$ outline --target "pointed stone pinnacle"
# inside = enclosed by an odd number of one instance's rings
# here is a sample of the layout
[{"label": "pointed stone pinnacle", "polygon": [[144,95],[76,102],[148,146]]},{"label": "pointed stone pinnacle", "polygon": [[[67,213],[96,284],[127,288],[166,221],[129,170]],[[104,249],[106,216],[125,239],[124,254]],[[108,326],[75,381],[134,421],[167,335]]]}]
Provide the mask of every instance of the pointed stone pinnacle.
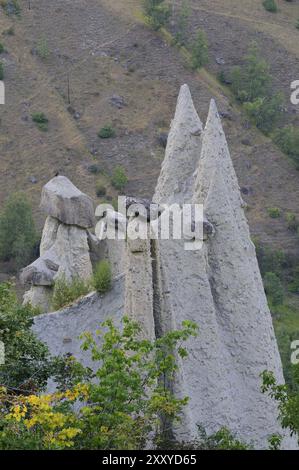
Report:
[{"label": "pointed stone pinnacle", "polygon": [[213,175],[219,171],[222,175],[225,185],[228,190],[228,196],[232,205],[239,213],[238,215],[243,219],[243,211],[241,210],[243,203],[240,192],[237,177],[232,162],[228,146],[216,104],[214,99],[211,99],[209,111],[205,128],[203,132],[202,143],[202,148],[195,186],[193,201],[199,203],[204,203],[207,197],[209,191],[209,187],[213,179]]},{"label": "pointed stone pinnacle", "polygon": [[185,184],[192,177],[199,160],[201,144],[201,136],[203,128],[202,123],[195,109],[188,85],[183,85],[180,90],[177,102],[175,116],[172,122],[167,145],[165,156],[160,175],[155,192],[154,201],[158,203],[175,202],[183,202],[187,196],[185,195],[193,184]]}]

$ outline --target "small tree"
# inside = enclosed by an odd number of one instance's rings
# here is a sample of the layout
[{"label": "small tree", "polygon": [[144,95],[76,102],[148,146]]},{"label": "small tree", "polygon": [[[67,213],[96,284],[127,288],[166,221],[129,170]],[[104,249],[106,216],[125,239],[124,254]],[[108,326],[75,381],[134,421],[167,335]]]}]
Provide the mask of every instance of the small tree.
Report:
[{"label": "small tree", "polygon": [[[97,365],[95,373],[87,380],[83,380],[68,390],[50,395],[38,395],[22,396],[12,400],[9,409],[0,420],[0,448],[5,449],[14,449],[17,442],[18,448],[51,449],[66,449],[71,447],[78,449],[128,450],[145,448],[150,440],[158,440],[165,431],[163,421],[171,425],[177,422],[184,406],[189,401],[187,397],[177,398],[169,386],[177,372],[176,355],[183,359],[188,355],[183,343],[197,332],[197,326],[191,321],[184,321],[180,330],[172,331],[154,341],[143,339],[139,325],[125,317],[120,328],[116,327],[111,319],[101,324],[96,334],[88,333],[82,335],[84,351],[90,351],[92,359]],[[71,405],[80,400],[83,405],[76,414]],[[6,389],[0,391],[0,407],[6,400]]]},{"label": "small tree", "polygon": [[[278,384],[276,379],[272,371],[264,371],[261,375],[263,383],[262,384],[262,392],[270,395],[270,397],[277,401],[279,412],[279,416],[282,426],[282,428],[287,429],[295,436],[299,445],[299,391],[298,393],[299,385],[299,365],[293,365],[293,371],[294,379],[297,385],[297,389],[291,390],[288,385],[282,384]],[[280,440],[280,444],[282,440],[282,436],[277,436]]]},{"label": "small tree", "polygon": [[269,94],[271,83],[270,69],[268,64],[260,55],[258,47],[256,43],[252,43],[245,58],[244,65],[235,67],[232,70],[231,76],[232,84],[232,89],[237,98],[242,102],[253,102],[259,98],[263,98]]},{"label": "small tree", "polygon": [[190,8],[189,3],[185,0],[184,0],[177,19],[177,30],[175,36],[175,43],[179,45],[180,46],[184,45],[186,41],[187,35],[188,20],[190,16]]},{"label": "small tree", "polygon": [[199,29],[197,32],[196,37],[191,48],[191,58],[192,66],[194,69],[198,69],[202,67],[207,64],[209,59],[208,52],[208,44],[207,40],[206,35],[203,31]]},{"label": "small tree", "polygon": [[35,228],[31,207],[25,195],[21,193],[14,193],[8,200],[5,205],[3,210],[0,215],[0,257],[3,261],[14,258],[18,267],[26,265],[31,259],[33,255],[33,250],[38,238]]},{"label": "small tree", "polygon": [[47,347],[36,338],[31,330],[34,316],[38,313],[28,305],[24,306],[20,305],[11,284],[4,283],[0,285],[0,340],[4,343],[5,349],[5,364],[0,365],[0,387],[4,386],[13,394],[19,394],[31,391],[32,393],[45,387],[49,374],[50,366]]},{"label": "small tree", "polygon": [[275,0],[264,0],[263,3],[264,8],[268,11],[274,13],[276,13],[278,11],[278,7]]},{"label": "small tree", "polygon": [[125,171],[122,166],[117,166],[119,167],[116,167],[113,173],[111,180],[112,185],[118,190],[122,191],[125,187],[128,181]]},{"label": "small tree", "polygon": [[290,125],[276,131],[274,135],[274,141],[282,151],[288,155],[293,159],[297,166],[299,166],[299,128],[292,125]]},{"label": "small tree", "polygon": [[171,12],[169,5],[165,4],[164,0],[144,0],[144,10],[148,24],[155,30],[159,30],[162,27],[167,23],[170,16]]}]

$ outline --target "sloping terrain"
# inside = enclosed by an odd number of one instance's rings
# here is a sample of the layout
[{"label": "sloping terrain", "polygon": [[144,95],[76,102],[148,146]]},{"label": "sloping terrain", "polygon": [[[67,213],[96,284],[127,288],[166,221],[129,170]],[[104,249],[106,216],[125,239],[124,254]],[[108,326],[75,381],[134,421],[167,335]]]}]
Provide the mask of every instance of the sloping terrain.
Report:
[{"label": "sloping terrain", "polygon": [[[26,0],[20,0],[22,11],[20,18],[8,17],[1,11],[0,20],[1,39],[7,51],[2,57],[5,64],[6,105],[1,107],[0,140],[0,199],[1,205],[10,192],[24,189],[30,196],[40,228],[45,217],[37,210],[41,188],[57,171],[69,177],[72,181],[96,200],[95,185],[99,179],[108,187],[108,196],[115,197],[116,192],[109,187],[109,179],[115,165],[122,165],[130,178],[125,193],[150,197],[153,193],[164,150],[158,143],[159,134],[168,130],[180,84],[187,82],[190,86],[196,107],[205,120],[210,98],[214,96],[224,117],[224,125],[235,166],[248,208],[248,215],[252,233],[273,247],[287,249],[298,252],[298,238],[287,230],[285,218],[271,219],[267,212],[267,207],[280,207],[283,213],[291,211],[299,215],[299,172],[295,170],[293,163],[266,138],[253,128],[248,128],[247,120],[233,101],[228,90],[222,88],[215,77],[221,68],[215,60],[220,57],[224,60],[224,69],[241,62],[249,43],[253,39],[257,41],[271,66],[275,87],[289,93],[290,82],[298,77],[299,33],[294,24],[299,15],[299,2],[279,2],[281,11],[275,15],[265,11],[259,0],[240,2],[236,0],[191,0],[190,35],[200,26],[206,31],[210,45],[210,63],[206,71],[192,72],[179,50],[168,44],[161,34],[151,31],[142,21],[140,1],[102,0],[32,0],[30,11]],[[33,112],[44,112],[49,120],[49,132],[41,132],[30,118]],[[116,129],[116,138],[101,140],[97,135],[100,128],[110,123]],[[286,119],[298,120],[298,108],[289,104]],[[98,164],[103,174],[93,175],[87,169],[92,164]],[[173,8],[178,8],[182,2],[176,1]],[[242,145],[245,138],[250,145]],[[14,35],[7,33],[13,27]]]}]

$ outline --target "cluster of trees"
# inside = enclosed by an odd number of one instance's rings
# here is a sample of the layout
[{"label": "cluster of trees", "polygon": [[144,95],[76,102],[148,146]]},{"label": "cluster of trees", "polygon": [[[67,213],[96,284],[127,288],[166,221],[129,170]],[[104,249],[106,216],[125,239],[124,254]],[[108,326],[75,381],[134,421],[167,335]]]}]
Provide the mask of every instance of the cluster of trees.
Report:
[{"label": "cluster of trees", "polygon": [[194,69],[199,69],[208,63],[209,58],[208,51],[208,42],[204,31],[198,28],[194,39],[189,40],[188,27],[188,19],[191,13],[189,6],[188,0],[184,0],[178,12],[174,15],[172,15],[172,8],[163,0],[144,0],[144,11],[147,22],[154,30],[158,30],[167,25],[171,16],[175,27],[173,37],[174,35],[174,43],[179,46],[185,46],[190,53],[191,59],[191,64]]},{"label": "cluster of trees", "polygon": [[[127,318],[123,319],[123,326],[118,328],[109,320],[102,324],[94,337],[91,333],[82,333],[82,349],[90,353],[97,366],[94,372],[78,363],[73,357],[51,357],[46,347],[36,339],[30,329],[36,312],[29,307],[19,306],[11,286],[5,284],[0,286],[0,339],[6,346],[6,363],[0,366],[0,449],[139,449],[145,446],[150,436],[158,446],[170,438],[169,430],[187,402],[187,398],[177,399],[167,385],[172,380],[177,368],[175,354],[183,358],[188,354],[182,344],[191,336],[196,335],[197,326],[193,323],[185,320],[180,330],[171,332],[153,342],[143,339],[138,325]],[[59,386],[54,394],[43,394],[48,378],[53,377]],[[73,407],[74,403],[82,401],[80,411]]]},{"label": "cluster of trees", "polygon": [[[30,328],[36,313],[30,306],[20,306],[10,284],[1,284],[0,289],[0,339],[6,346],[6,363],[0,366],[0,450],[17,449],[51,450],[66,449],[99,449],[108,450],[143,449],[151,441],[153,446],[162,449],[248,449],[249,447],[233,437],[229,430],[223,428],[210,437],[200,427],[198,439],[187,443],[174,442],[170,431],[174,423],[180,419],[180,414],[188,401],[188,397],[176,398],[169,386],[177,370],[176,355],[184,359],[188,353],[183,345],[187,339],[197,334],[197,325],[186,320],[179,330],[170,332],[155,341],[143,339],[138,324],[124,317],[121,327],[116,327],[111,319],[103,323],[95,335],[87,332],[82,334],[82,350],[90,352],[95,365],[94,371],[83,366],[70,355],[59,357],[51,356],[46,346],[36,339]],[[278,401],[282,425],[298,437],[299,431],[299,390],[291,390],[285,385],[277,384],[272,373],[265,371],[262,376],[262,392],[268,393]],[[57,384],[57,390],[49,395],[44,393],[47,381],[51,376]],[[270,436],[270,448],[279,449],[281,441],[281,436]],[[296,368],[297,382],[299,386],[299,369]],[[73,405],[82,402],[80,407]]]},{"label": "cluster of trees", "polygon": [[30,262],[34,255],[35,249],[38,243],[38,237],[32,214],[31,206],[25,194],[21,193],[15,193],[9,197],[0,214],[0,260],[5,261],[14,260],[17,268],[24,266]]}]

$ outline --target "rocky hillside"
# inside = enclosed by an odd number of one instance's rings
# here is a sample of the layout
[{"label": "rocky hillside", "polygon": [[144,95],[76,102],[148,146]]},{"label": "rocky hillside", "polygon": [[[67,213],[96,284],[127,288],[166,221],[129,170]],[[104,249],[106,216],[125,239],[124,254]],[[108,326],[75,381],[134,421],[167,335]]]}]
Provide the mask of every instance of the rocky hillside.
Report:
[{"label": "rocky hillside", "polygon": [[[36,219],[41,227],[44,220],[37,208],[42,186],[58,171],[66,176],[97,201],[95,189],[99,182],[107,188],[107,196],[113,198],[118,194],[110,185],[110,177],[117,164],[124,167],[128,176],[127,193],[142,196],[152,196],[164,151],[159,140],[161,133],[167,132],[169,123],[174,111],[177,91],[181,83],[189,83],[197,109],[207,110],[210,97],[215,97],[224,121],[225,130],[244,197],[248,205],[248,216],[252,233],[273,247],[298,251],[298,238],[287,229],[285,218],[271,219],[266,209],[270,207],[279,207],[284,215],[288,210],[299,215],[299,174],[292,162],[273,145],[271,141],[251,126],[230,94],[215,78],[219,72],[242,62],[246,50],[251,40],[257,41],[271,66],[275,87],[285,92],[288,104],[290,82],[299,76],[299,31],[294,27],[299,14],[299,2],[278,1],[280,10],[276,15],[265,11],[260,0],[241,1],[235,0],[189,0],[192,11],[189,21],[190,36],[199,27],[205,30],[209,41],[210,62],[206,69],[198,73],[190,70],[181,51],[167,41],[165,35],[150,30],[143,22],[140,0],[50,0],[31,0],[30,10],[28,0],[19,0],[21,15],[7,16],[1,8],[0,21],[1,40],[6,51],[1,57],[5,67],[6,105],[1,107],[0,138],[0,199],[1,205],[12,191],[23,190],[31,197]],[[44,113],[49,122],[47,132],[42,132],[32,120],[32,113]],[[286,108],[285,120],[298,122],[299,108],[290,104]],[[110,124],[115,131],[115,137],[106,140],[98,137],[99,130]],[[172,1],[174,10],[180,8],[182,1]],[[96,175],[90,171],[90,166],[101,172]]]}]

